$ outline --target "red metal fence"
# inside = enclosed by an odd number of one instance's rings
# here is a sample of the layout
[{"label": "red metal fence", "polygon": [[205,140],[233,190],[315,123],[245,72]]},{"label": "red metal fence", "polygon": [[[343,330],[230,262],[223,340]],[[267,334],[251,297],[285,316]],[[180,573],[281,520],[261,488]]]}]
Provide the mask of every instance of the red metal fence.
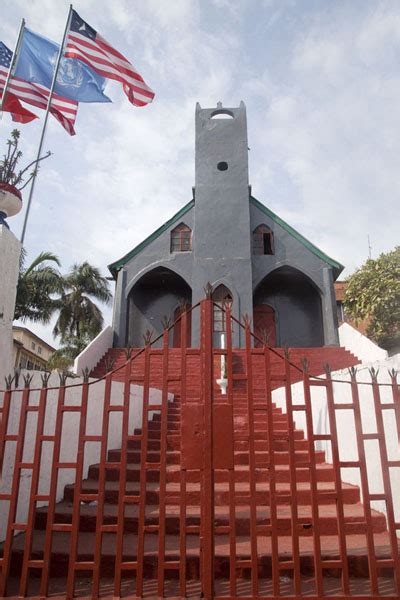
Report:
[{"label": "red metal fence", "polygon": [[[291,362],[290,355],[268,347],[256,348],[248,319],[239,324],[226,306],[226,349],[213,349],[213,302],[209,297],[181,316],[181,350],[169,348],[172,326],[167,322],[158,348],[148,335],[144,349],[134,352],[127,348],[124,364],[95,382],[85,374],[83,383],[68,385],[63,377],[56,389],[44,374],[41,389],[33,388],[30,376],[25,377],[23,389],[13,390],[9,379],[0,410],[1,520],[5,537],[0,562],[0,596],[60,595],[71,599],[74,595],[147,597],[264,598],[400,598],[399,519],[395,505],[400,457],[394,457],[388,438],[388,421],[400,440],[400,400],[395,371],[390,374],[390,384],[378,384],[378,373],[372,372],[369,384],[375,427],[366,426],[360,392],[367,384],[358,382],[356,370],[351,370],[348,401],[339,400],[329,369],[322,378],[311,375],[305,362],[302,370]],[[346,411],[354,425],[357,458],[346,459],[347,440],[340,435],[339,411]],[[201,348],[187,348],[187,321],[194,309],[201,312]],[[381,482],[380,492],[372,490],[367,445],[376,442],[376,464]],[[323,430],[316,424],[314,390],[322,394],[328,423]],[[246,347],[240,351],[232,347],[232,327],[243,327]],[[273,389],[281,380],[285,394],[284,411],[273,402]],[[294,401],[292,380],[302,379],[302,401]],[[345,483],[347,469],[357,473],[360,486]],[[329,445],[332,464],[326,463],[320,444]],[[226,376],[228,383],[226,396],[215,380]],[[304,431],[295,426],[301,415]],[[379,501],[386,514],[375,509]],[[221,374],[221,355],[226,364]]]}]

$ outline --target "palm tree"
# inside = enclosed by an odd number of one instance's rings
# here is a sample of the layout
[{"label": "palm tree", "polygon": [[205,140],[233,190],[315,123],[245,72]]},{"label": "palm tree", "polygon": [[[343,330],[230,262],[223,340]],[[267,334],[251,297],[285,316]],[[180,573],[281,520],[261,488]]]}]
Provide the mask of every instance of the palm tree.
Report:
[{"label": "palm tree", "polygon": [[60,262],[57,256],[49,252],[41,252],[29,267],[25,268],[26,251],[22,248],[20,262],[20,269],[17,289],[16,304],[14,318],[23,320],[30,319],[36,322],[48,323],[53,313],[59,306],[58,301],[53,295],[62,293],[63,288],[63,280],[61,274],[54,265],[60,266]]},{"label": "palm tree", "polygon": [[99,270],[86,262],[80,264],[74,264],[70,273],[63,278],[64,286],[59,303],[59,315],[53,331],[55,336],[61,336],[61,343],[70,344],[71,338],[75,338],[75,343],[78,348],[82,342],[87,342],[94,338],[101,330],[103,326],[103,317],[101,311],[91,298],[93,298],[102,302],[108,304],[112,297],[107,279],[101,276]]},{"label": "palm tree", "polygon": [[70,371],[74,363],[75,357],[79,355],[91,341],[91,337],[85,336],[79,340],[74,336],[68,336],[64,337],[62,346],[55,351],[51,356],[46,366],[51,370],[55,369],[61,371]]}]

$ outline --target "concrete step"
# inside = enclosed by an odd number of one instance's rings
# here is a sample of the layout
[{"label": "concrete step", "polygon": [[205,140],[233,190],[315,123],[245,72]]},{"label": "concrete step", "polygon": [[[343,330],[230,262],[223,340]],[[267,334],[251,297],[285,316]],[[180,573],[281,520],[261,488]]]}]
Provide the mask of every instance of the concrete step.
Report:
[{"label": "concrete step", "polygon": [[[332,466],[322,462],[317,468],[315,473],[317,481],[334,481],[334,471]],[[234,477],[236,482],[250,482],[250,472],[248,466],[244,465],[235,466]],[[288,465],[278,465],[275,469],[275,478],[277,482],[290,482],[290,471]],[[179,465],[168,465],[166,471],[167,482],[180,482],[181,470]],[[140,465],[133,465],[129,464],[126,473],[126,481],[140,481]],[[271,475],[271,471],[266,469],[256,469],[254,474],[256,482],[266,482],[270,481]],[[310,469],[307,467],[296,469],[296,481],[310,482],[311,478]],[[105,467],[105,475],[107,481],[120,481],[120,469],[115,468]],[[214,481],[218,483],[229,483],[230,474],[228,470],[216,470],[214,474]],[[160,482],[160,468],[147,469],[147,481],[152,482]],[[201,482],[201,472],[196,470],[186,472],[186,481],[189,483]],[[90,466],[88,476],[89,479],[99,480],[100,472],[100,464]]]},{"label": "concrete step", "polygon": [[[353,504],[344,506],[344,513],[346,534],[358,534],[365,533],[365,519],[363,506],[359,504]],[[318,526],[321,535],[334,535],[338,533],[336,508],[332,505],[322,505],[319,510]],[[97,519],[97,506],[81,503],[80,512],[79,531],[95,531]],[[238,507],[235,513],[235,534],[241,536],[250,534],[250,517],[251,513],[249,507]],[[277,536],[291,535],[291,510],[289,506],[277,506]],[[298,511],[299,534],[301,537],[313,535],[313,523],[311,507],[299,506]],[[166,534],[180,535],[180,507],[167,506],[165,517]],[[127,505],[125,509],[124,524],[124,532],[138,533],[139,507],[134,505]],[[72,523],[73,503],[63,501],[57,504],[54,522],[59,523]],[[225,507],[216,507],[214,523],[216,528],[230,526],[229,510]],[[199,507],[189,506],[186,511],[185,525],[191,527],[200,526],[200,518],[201,512]],[[106,504],[104,508],[104,516],[103,523],[109,525],[118,523],[118,505]],[[383,533],[386,529],[386,522],[384,514],[372,510],[372,525],[374,533]],[[271,525],[271,516],[269,507],[257,507],[256,523],[258,527]],[[150,505],[146,507],[145,522],[147,526],[157,526],[159,522],[159,507]],[[41,530],[45,529],[47,521],[47,508],[39,508],[36,514],[35,528]],[[198,531],[191,529],[187,535],[198,535]],[[157,535],[158,531],[156,527],[147,533]],[[222,535],[217,528],[216,535]]]},{"label": "concrete step", "polygon": [[[318,482],[318,505],[336,503],[337,497],[333,482]],[[235,506],[245,506],[250,504],[250,491],[249,484],[240,482],[235,484]],[[216,506],[228,506],[230,501],[229,486],[225,483],[215,483],[214,488],[214,497]],[[179,483],[167,483],[165,494],[167,504],[180,506],[182,499],[182,491]],[[186,503],[190,506],[200,506],[201,498],[201,486],[197,483],[191,483],[186,485]],[[277,503],[287,505],[291,503],[293,491],[288,483],[277,483],[275,494]],[[310,484],[306,482],[296,483],[297,505],[311,505],[311,498]],[[256,483],[255,501],[261,506],[270,504],[270,487],[268,482]],[[359,502],[360,496],[358,487],[343,482],[342,487],[343,500],[344,504],[353,504]],[[119,491],[119,481],[106,481],[104,492],[105,502],[113,504],[118,503]],[[148,482],[146,486],[146,504],[159,504],[159,485],[155,482]],[[98,494],[98,480],[87,479],[83,481],[81,486],[83,494]],[[138,496],[143,492],[138,482],[127,482],[126,491],[127,495]],[[65,486],[63,498],[67,501],[72,501],[74,496],[74,484]]]},{"label": "concrete step", "polygon": [[[349,578],[349,590],[351,597],[371,599],[369,578],[358,577],[357,573]],[[338,575],[333,569],[327,569],[327,575],[322,575],[323,586],[325,597],[335,597],[341,589],[341,582]],[[250,574],[247,569],[239,568],[237,574],[237,589],[240,593],[240,598],[254,598],[254,593]],[[168,570],[164,584],[164,598],[182,598],[181,584],[177,575]],[[279,580],[281,598],[291,598],[296,595],[292,572],[284,569]],[[379,585],[387,598],[398,600],[399,595],[394,576],[389,574],[379,578]],[[78,571],[76,575],[76,587],[80,597],[92,598],[92,579],[83,573]],[[301,597],[316,597],[315,577],[304,569],[301,579]],[[185,598],[201,598],[203,586],[201,580],[197,578],[196,573],[191,573],[186,585]],[[258,589],[258,596],[265,598],[273,597],[273,584],[271,573],[267,573],[265,577],[258,577],[257,581]],[[229,598],[232,594],[229,577],[222,576],[214,581],[215,595],[220,598]],[[50,579],[48,595],[52,597],[66,598],[66,579],[60,578]],[[99,594],[101,598],[111,598],[110,592],[114,587],[115,581],[114,574],[106,577],[101,574],[99,584]],[[123,597],[134,598],[136,594],[136,581],[134,576],[124,574],[121,584]],[[155,578],[148,578],[145,574],[144,587],[145,598],[159,599],[159,581]],[[19,592],[20,576],[8,578],[8,592],[11,597],[18,597]],[[30,596],[40,598],[40,578],[30,580]],[[191,563],[187,561],[186,568],[190,567]],[[365,563],[362,558],[361,566]],[[306,559],[302,559],[303,565]]]},{"label": "concrete step", "polygon": [[[257,451],[255,454],[255,463],[257,467],[264,467],[268,468],[271,460],[269,452]],[[288,451],[274,451],[273,456],[274,465],[286,465],[290,463],[290,457]],[[295,452],[294,457],[295,464],[299,466],[302,464],[309,468],[310,464],[310,457],[308,452],[300,450]],[[249,465],[250,455],[249,451],[246,452],[238,451],[234,453],[235,464],[240,465]],[[316,463],[325,463],[325,452],[321,451],[315,451],[315,459]]]},{"label": "concrete step", "polygon": [[[129,450],[127,452],[127,462],[130,463],[140,464],[141,451]],[[180,464],[180,452],[176,451],[168,451],[167,456],[167,464]],[[121,462],[121,452],[120,448],[115,450],[108,450],[108,462]],[[152,451],[147,451],[146,456],[146,461],[149,463],[160,463],[160,452]]]},{"label": "concrete step", "polygon": [[[254,439],[261,439],[266,440],[268,432],[266,426],[260,425],[254,428]],[[278,437],[288,437],[288,430],[284,424],[278,423],[274,425],[274,433]],[[149,440],[159,440],[161,433],[159,429],[157,430],[149,429],[147,436]],[[243,428],[238,430],[234,430],[234,439],[240,439],[249,434],[248,428]],[[295,430],[293,433],[293,439],[304,439],[304,432],[301,430]],[[175,427],[171,430],[171,435],[180,435],[180,428]],[[143,430],[137,427],[134,431],[134,435],[141,435]]]},{"label": "concrete step", "polygon": [[[347,549],[347,559],[350,575],[368,578],[368,558],[365,550],[360,552],[360,548],[365,548],[365,535],[350,535],[346,537]],[[50,575],[54,577],[63,577],[67,571],[69,560],[70,534],[63,532],[53,532],[52,555],[50,566]],[[230,540],[227,534],[215,537],[215,570],[218,579],[228,579],[230,563]],[[157,578],[159,555],[158,536],[146,535],[144,543],[144,575],[146,579]],[[102,537],[102,548],[100,566],[102,577],[113,577],[115,566],[115,534],[105,532]],[[192,579],[198,579],[200,575],[200,542],[197,536],[188,536],[186,540],[186,568]],[[257,539],[258,559],[258,575],[260,579],[271,576],[271,538],[264,535]],[[314,563],[313,537],[302,537],[301,542],[299,567],[302,574],[309,575],[313,573]],[[78,561],[90,561],[94,559],[95,533],[85,532],[78,537]],[[321,558],[325,560],[336,559],[339,554],[339,544],[338,535],[321,536]],[[24,534],[15,538],[11,566],[11,575],[18,576],[21,570],[25,538]],[[165,541],[165,559],[172,561],[179,561],[181,557],[180,537],[176,535],[167,535]],[[133,533],[126,533],[123,542],[123,561],[135,561],[137,557],[138,537]],[[380,560],[391,557],[388,533],[375,534],[376,553]],[[236,555],[243,561],[251,558],[251,548],[248,536],[237,536],[236,541]],[[279,560],[289,562],[292,558],[292,536],[281,536],[279,540]],[[45,531],[37,531],[33,541],[32,555],[39,560],[43,557],[44,537]],[[338,577],[338,569],[332,567],[323,570],[326,576]],[[174,569],[168,577],[179,578],[179,571]],[[239,576],[246,577],[243,567]]]},{"label": "concrete step", "polygon": [[[275,451],[288,451],[289,447],[289,436],[275,435],[273,447]],[[234,451],[248,451],[249,445],[249,435],[242,435],[241,437],[234,440]],[[181,438],[180,434],[176,435],[167,435],[167,450],[180,450],[181,442]],[[261,439],[254,439],[255,451],[268,451],[269,447],[268,436],[262,435]],[[161,446],[160,439],[149,439],[146,446],[147,450],[159,451]],[[308,441],[303,439],[295,439],[294,444],[295,450],[308,451]],[[141,450],[142,444],[141,440],[129,440],[126,447],[130,450]]]},{"label": "concrete step", "polygon": [[[258,468],[269,468],[271,460],[268,452],[260,451],[255,451],[255,463]],[[304,466],[310,468],[310,459],[308,451],[296,450],[294,457],[296,467]],[[273,452],[273,461],[275,465],[288,465],[290,462],[290,457],[287,450],[278,450]],[[178,444],[177,449],[168,449],[166,455],[167,464],[173,465],[180,464],[180,447]],[[234,451],[234,461],[235,465],[249,465],[250,456],[249,451],[243,451]],[[140,464],[141,456],[141,450],[127,450],[127,463],[132,464]],[[146,450],[146,463],[160,463],[160,452],[152,450]],[[115,462],[121,462],[121,450],[117,449],[108,451],[108,461],[112,463]],[[325,453],[322,451],[315,451],[315,460],[317,464],[325,462]]]}]

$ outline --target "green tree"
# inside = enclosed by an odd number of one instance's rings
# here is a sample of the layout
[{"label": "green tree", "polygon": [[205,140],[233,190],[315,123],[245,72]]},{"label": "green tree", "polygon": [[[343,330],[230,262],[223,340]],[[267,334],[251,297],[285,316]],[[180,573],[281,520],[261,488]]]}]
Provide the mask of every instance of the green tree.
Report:
[{"label": "green tree", "polygon": [[74,336],[64,336],[63,345],[53,353],[49,360],[47,365],[50,370],[56,369],[60,371],[69,371],[73,366],[75,357],[79,355],[90,342],[91,338],[86,335],[79,340]]},{"label": "green tree", "polygon": [[109,284],[106,278],[101,276],[99,270],[86,262],[73,265],[71,272],[63,278],[64,286],[59,303],[59,315],[53,331],[55,336],[60,336],[62,344],[76,355],[100,332],[103,326],[103,319],[102,312],[92,299],[108,304],[112,296],[109,289]]},{"label": "green tree", "polygon": [[57,256],[49,252],[41,252],[33,262],[27,267],[25,267],[26,252],[22,249],[21,256],[19,277],[17,287],[16,304],[14,318],[24,320],[29,319],[36,322],[40,322],[45,324],[49,322],[52,315],[59,306],[58,301],[54,296],[60,294],[63,289],[63,279],[58,269],[60,262]]},{"label": "green tree", "polygon": [[357,322],[366,319],[368,323],[367,328],[367,335],[384,347],[389,348],[397,344],[400,340],[400,247],[396,247],[393,251],[381,254],[376,260],[370,259],[352,275],[347,280],[348,285],[345,293],[344,304],[346,313]]}]

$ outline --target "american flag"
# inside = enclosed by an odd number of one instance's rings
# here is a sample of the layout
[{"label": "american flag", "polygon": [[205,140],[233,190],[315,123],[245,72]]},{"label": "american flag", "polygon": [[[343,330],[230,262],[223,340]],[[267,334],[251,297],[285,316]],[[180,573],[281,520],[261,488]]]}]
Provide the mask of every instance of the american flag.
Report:
[{"label": "american flag", "polygon": [[137,106],[144,106],[152,101],[155,93],[149,88],[135,68],[124,56],[117,51],[73,10],[65,51],[65,57],[78,59],[84,62],[98,73],[105,77],[122,83],[124,91],[131,103]]},{"label": "american flag", "polygon": [[[46,109],[50,90],[42,85],[32,83],[13,76],[10,82],[8,89],[20,100],[39,108]],[[77,113],[78,103],[55,94],[53,94],[50,110],[51,114],[57,119],[70,135],[75,135],[74,125]],[[12,52],[0,41],[0,91],[3,91],[7,77],[12,57]]]}]

